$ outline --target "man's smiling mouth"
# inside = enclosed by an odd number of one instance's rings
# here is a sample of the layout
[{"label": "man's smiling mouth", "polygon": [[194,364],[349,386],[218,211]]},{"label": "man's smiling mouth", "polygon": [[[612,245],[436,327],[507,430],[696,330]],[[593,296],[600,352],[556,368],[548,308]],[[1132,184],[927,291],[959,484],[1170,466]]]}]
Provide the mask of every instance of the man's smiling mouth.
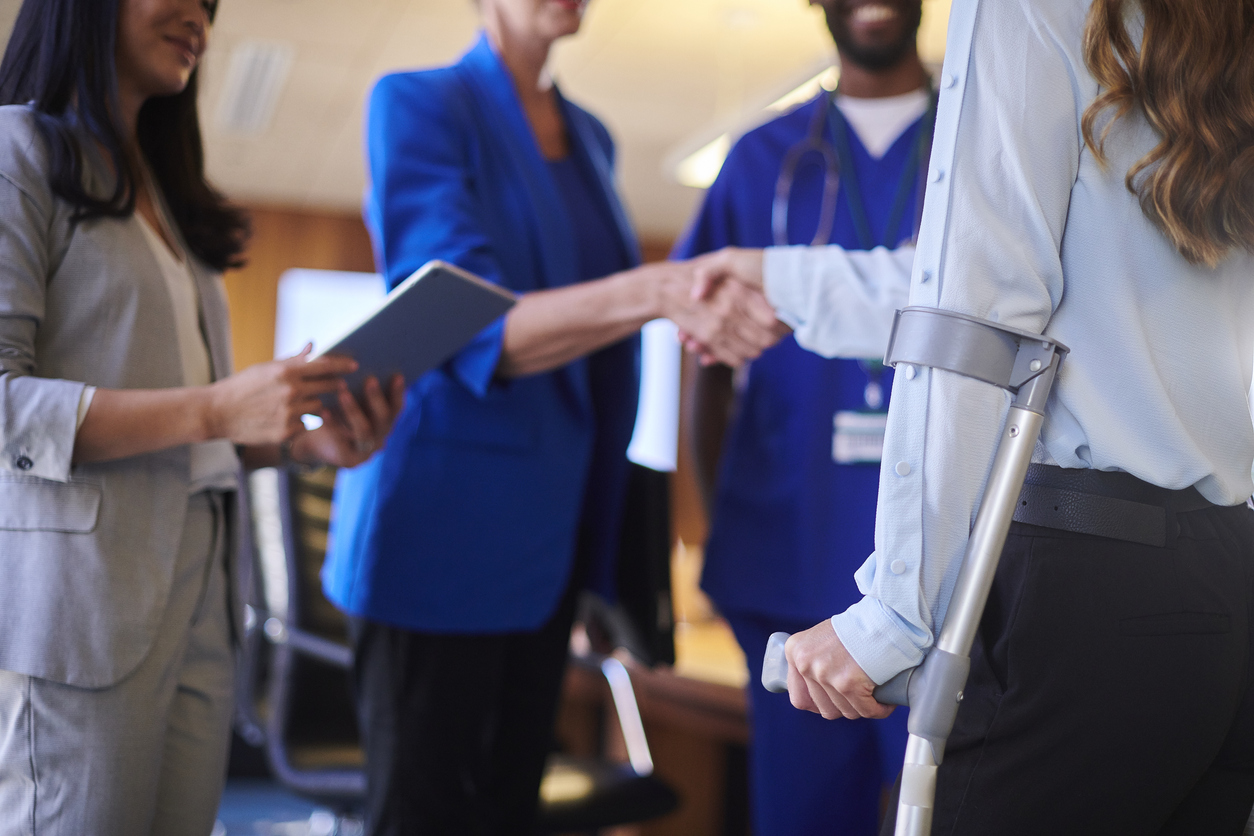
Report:
[{"label": "man's smiling mouth", "polygon": [[890,6],[872,3],[860,6],[853,10],[850,16],[851,21],[855,23],[868,24],[887,22],[897,16],[897,11]]}]

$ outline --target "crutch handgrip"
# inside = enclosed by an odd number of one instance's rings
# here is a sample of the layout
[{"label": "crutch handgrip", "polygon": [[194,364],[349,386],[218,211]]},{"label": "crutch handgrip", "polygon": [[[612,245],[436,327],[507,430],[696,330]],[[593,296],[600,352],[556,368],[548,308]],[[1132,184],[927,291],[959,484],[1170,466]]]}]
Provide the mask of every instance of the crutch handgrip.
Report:
[{"label": "crutch handgrip", "polygon": [[784,646],[791,634],[783,632],[775,632],[769,637],[764,659],[762,674],[762,683],[766,690],[775,693],[782,693],[787,691],[788,666],[784,651]]},{"label": "crutch handgrip", "polygon": [[908,689],[912,675],[916,669],[911,668],[903,671],[874,689],[873,696],[879,703],[887,705],[904,706],[909,705],[908,696]]},{"label": "crutch handgrip", "polygon": [[[785,632],[774,632],[769,638],[764,658],[762,674],[762,686],[772,693],[787,692],[788,664],[784,652],[785,643],[791,636]],[[876,687],[873,695],[877,701],[886,705],[907,705],[907,689],[913,669],[908,669],[887,682]]]}]

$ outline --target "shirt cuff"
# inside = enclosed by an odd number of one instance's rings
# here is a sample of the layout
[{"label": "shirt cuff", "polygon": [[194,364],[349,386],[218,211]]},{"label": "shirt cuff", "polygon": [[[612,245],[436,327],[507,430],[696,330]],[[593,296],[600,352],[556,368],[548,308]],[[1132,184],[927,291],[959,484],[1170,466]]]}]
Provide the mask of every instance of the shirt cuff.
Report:
[{"label": "shirt cuff", "polygon": [[804,324],[807,305],[810,295],[810,284],[809,279],[812,274],[805,260],[807,247],[770,247],[765,249],[763,255],[763,280],[765,296],[770,304],[775,308],[776,316],[784,323],[795,329]]},{"label": "shirt cuff", "polygon": [[57,379],[46,379],[24,376],[13,378],[4,374],[0,379],[0,385],[9,384],[5,404],[13,411],[3,421],[7,436],[0,439],[0,472],[61,482],[68,482],[71,474],[77,410],[82,398],[83,383]]},{"label": "shirt cuff", "polygon": [[892,613],[876,598],[865,597],[845,611],[831,618],[832,626],[848,652],[868,676],[877,684],[883,684],[902,671],[917,665],[924,659],[922,649],[916,646],[909,632],[902,627],[899,617]]},{"label": "shirt cuff", "polygon": [[75,428],[76,432],[81,428],[96,392],[96,387],[92,386],[86,386],[81,394],[77,410],[76,424]]},{"label": "shirt cuff", "polygon": [[503,344],[505,317],[501,317],[482,331],[449,361],[448,367],[454,376],[468,389],[480,398],[485,397],[496,378],[496,372]]}]

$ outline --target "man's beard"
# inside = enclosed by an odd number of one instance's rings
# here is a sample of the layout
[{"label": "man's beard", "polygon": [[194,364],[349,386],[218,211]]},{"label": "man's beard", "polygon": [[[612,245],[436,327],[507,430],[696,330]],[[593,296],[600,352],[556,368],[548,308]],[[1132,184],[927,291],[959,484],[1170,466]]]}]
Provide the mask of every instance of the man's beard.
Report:
[{"label": "man's beard", "polygon": [[867,46],[855,43],[846,27],[842,9],[836,8],[841,4],[840,0],[824,5],[825,16],[830,33],[841,54],[860,67],[875,72],[886,70],[901,61],[915,45],[922,14],[921,3],[913,9],[913,18],[907,18],[899,40],[887,44]]}]

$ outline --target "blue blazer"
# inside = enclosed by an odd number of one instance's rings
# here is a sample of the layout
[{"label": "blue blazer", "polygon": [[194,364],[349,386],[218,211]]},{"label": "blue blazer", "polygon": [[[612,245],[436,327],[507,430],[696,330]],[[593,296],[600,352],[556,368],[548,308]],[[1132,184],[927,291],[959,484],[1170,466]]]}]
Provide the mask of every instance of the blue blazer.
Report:
[{"label": "blue blazer", "polygon": [[[419,631],[489,633],[536,629],[547,619],[567,583],[580,527],[603,552],[614,549],[626,467],[625,451],[634,425],[639,359],[638,337],[616,351],[612,385],[624,393],[609,415],[594,415],[586,359],[544,374],[506,380],[495,377],[503,337],[503,319],[488,327],[448,363],[411,384],[406,405],[384,449],[360,468],[342,472],[337,484],[331,539],[322,579],[329,599],[351,614]],[[384,76],[371,93],[367,118],[368,188],[364,212],[386,282],[393,287],[430,259],[444,259],[520,293],[564,285],[579,279],[572,221],[515,93],[511,77],[482,35],[472,49],[453,67]],[[612,183],[613,146],[605,127],[587,112],[561,99],[573,156],[591,182],[599,183],[605,210],[616,222],[624,264],[639,264],[638,246]]]}]

